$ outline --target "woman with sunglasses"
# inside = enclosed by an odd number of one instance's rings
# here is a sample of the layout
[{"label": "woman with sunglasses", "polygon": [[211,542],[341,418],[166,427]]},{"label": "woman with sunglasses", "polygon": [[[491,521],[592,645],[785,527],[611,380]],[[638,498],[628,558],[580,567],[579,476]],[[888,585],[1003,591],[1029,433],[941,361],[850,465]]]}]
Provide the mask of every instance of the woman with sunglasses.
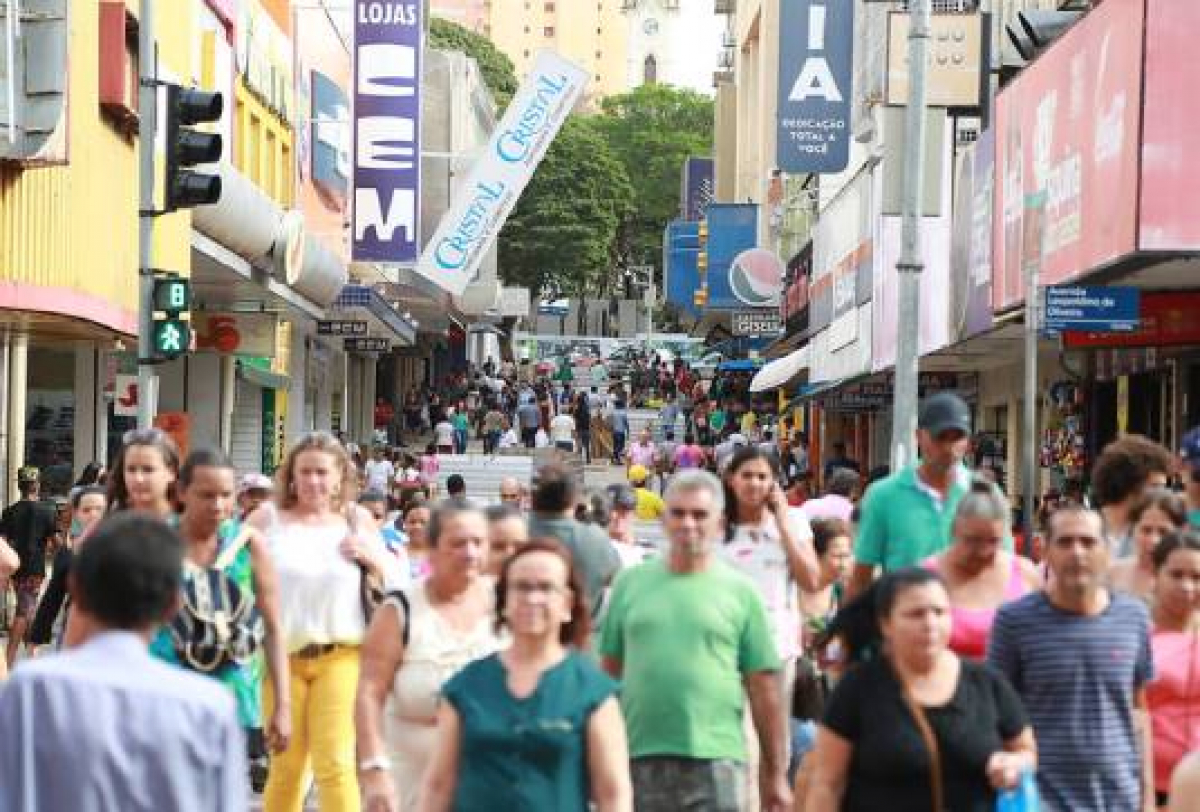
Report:
[{"label": "woman with sunglasses", "polygon": [[589,633],[588,602],[569,552],[554,540],[533,540],[505,562],[496,587],[496,629],[507,629],[513,638],[510,648],[471,663],[445,684],[438,713],[439,740],[426,778],[420,809],[424,812],[447,812],[452,809],[519,809],[525,812],[632,812],[632,798],[625,731],[616,695],[618,685],[584,652]]},{"label": "woman with sunglasses", "polygon": [[[270,812],[301,812],[311,770],[316,783],[321,812],[360,812],[361,805],[355,771],[353,702],[358,680],[360,647],[366,632],[368,607],[364,599],[364,585],[369,577],[389,586],[397,580],[393,558],[388,555],[369,513],[355,503],[357,471],[345,447],[331,435],[319,431],[302,438],[286,455],[278,473],[277,504],[265,503],[249,517],[248,523],[265,536],[278,577],[281,626],[288,657],[292,736],[286,749],[273,757],[263,803]],[[265,687],[265,707],[268,717],[284,711],[289,697],[278,695],[269,682]]]},{"label": "woman with sunglasses", "polygon": [[180,456],[176,445],[166,433],[158,428],[128,431],[114,462],[108,485],[108,509],[112,512],[132,510],[153,515],[165,520],[173,514],[176,500],[175,488],[180,466]]}]

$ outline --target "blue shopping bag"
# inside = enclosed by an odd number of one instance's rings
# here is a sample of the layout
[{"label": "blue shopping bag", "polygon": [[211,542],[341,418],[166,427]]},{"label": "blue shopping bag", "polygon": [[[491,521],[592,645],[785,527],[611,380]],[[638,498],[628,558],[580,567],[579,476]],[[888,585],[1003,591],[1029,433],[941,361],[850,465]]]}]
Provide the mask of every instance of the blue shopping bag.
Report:
[{"label": "blue shopping bag", "polygon": [[1033,771],[1026,771],[1022,775],[1018,785],[1013,789],[1002,791],[997,795],[996,812],[1039,812],[1040,804],[1035,777]]}]

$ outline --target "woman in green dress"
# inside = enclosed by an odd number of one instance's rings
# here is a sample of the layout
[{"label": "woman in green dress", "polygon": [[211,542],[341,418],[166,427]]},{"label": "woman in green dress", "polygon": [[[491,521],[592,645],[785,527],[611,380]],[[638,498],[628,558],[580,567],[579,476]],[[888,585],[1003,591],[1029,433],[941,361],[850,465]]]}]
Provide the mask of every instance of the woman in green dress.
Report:
[{"label": "woman in green dress", "polygon": [[632,799],[626,735],[615,693],[618,687],[583,650],[589,633],[588,602],[568,552],[554,540],[536,540],[523,547],[505,563],[497,584],[497,627],[505,626],[513,639],[510,648],[471,663],[445,684],[438,719],[439,741],[427,774],[420,807],[423,812],[587,812],[590,801],[598,812],[632,812]]},{"label": "woman in green dress", "polygon": [[[174,523],[183,540],[187,562],[201,569],[219,567],[242,592],[252,595],[263,619],[265,634],[260,651],[243,664],[229,663],[208,674],[228,686],[236,700],[240,722],[247,732],[252,752],[265,733],[265,745],[272,753],[285,749],[291,734],[288,664],[285,645],[280,631],[277,576],[263,538],[254,530],[242,536],[243,526],[233,518],[236,507],[234,466],[223,453],[215,450],[201,449],[191,453],[181,466],[178,477],[178,500],[182,508]],[[164,627],[151,643],[151,653],[167,662],[186,667],[168,629]],[[264,731],[261,697],[265,658],[266,671],[278,696],[282,697]]]}]

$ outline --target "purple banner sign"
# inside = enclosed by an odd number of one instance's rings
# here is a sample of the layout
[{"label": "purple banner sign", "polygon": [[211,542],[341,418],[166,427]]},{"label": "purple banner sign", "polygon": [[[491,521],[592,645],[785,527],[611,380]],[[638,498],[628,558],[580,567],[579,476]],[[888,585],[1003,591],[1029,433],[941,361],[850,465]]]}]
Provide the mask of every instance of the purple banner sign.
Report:
[{"label": "purple banner sign", "polygon": [[420,93],[423,40],[422,4],[418,2],[381,2],[377,0],[354,0],[354,83],[352,260],[412,264],[419,255],[420,171]]}]

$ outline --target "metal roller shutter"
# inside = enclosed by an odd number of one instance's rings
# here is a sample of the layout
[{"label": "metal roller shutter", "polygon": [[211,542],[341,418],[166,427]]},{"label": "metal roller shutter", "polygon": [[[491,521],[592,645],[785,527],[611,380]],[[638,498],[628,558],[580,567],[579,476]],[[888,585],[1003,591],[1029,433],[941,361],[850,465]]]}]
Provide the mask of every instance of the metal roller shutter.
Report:
[{"label": "metal roller shutter", "polygon": [[260,472],[262,465],[262,388],[239,378],[236,384],[234,407],[232,421],[231,458],[239,473]]}]

